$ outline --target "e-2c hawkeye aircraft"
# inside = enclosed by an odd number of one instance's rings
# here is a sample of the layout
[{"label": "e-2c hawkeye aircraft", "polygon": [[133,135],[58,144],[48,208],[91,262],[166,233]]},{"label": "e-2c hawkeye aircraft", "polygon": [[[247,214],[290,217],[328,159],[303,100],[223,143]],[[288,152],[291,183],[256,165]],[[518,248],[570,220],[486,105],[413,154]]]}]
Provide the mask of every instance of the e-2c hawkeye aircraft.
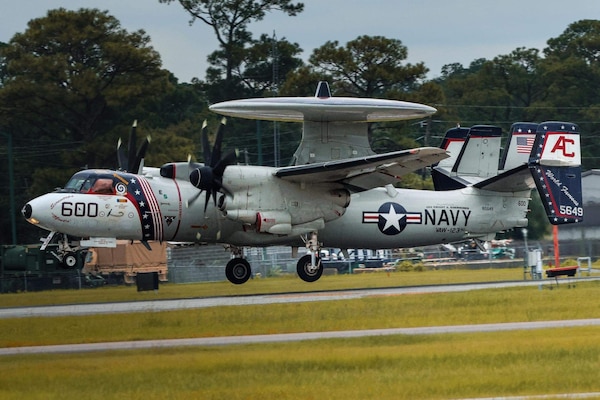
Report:
[{"label": "e-2c hawkeye aircraft", "polygon": [[[318,280],[324,270],[319,258],[321,246],[333,248],[399,248],[456,242],[471,238],[491,239],[496,232],[526,225],[531,190],[537,186],[551,224],[579,222],[583,217],[580,170],[580,137],[577,125],[562,122],[520,123],[514,124],[500,158],[501,128],[486,126],[451,129],[440,147],[424,147],[381,154],[372,151],[367,139],[368,123],[420,118],[436,113],[434,108],[422,104],[378,99],[332,97],[327,83],[321,82],[314,97],[286,97],[237,100],[211,105],[210,110],[226,116],[303,123],[303,135],[291,166],[277,167],[238,165],[235,151],[222,157],[221,151],[224,123],[220,126],[211,150],[205,125],[202,137],[204,164],[190,161],[168,163],[159,168],[143,167],[143,157],[148,141],[135,153],[135,133],[132,128],[128,154],[119,146],[119,170],[84,170],[73,175],[64,188],[29,201],[22,209],[23,216],[31,223],[50,231],[46,243],[58,232],[61,256],[67,266],[79,239],[111,240],[168,241],[224,244],[233,254],[225,269],[228,280],[237,285],[246,282],[251,277],[251,267],[242,255],[244,246],[288,245],[308,249],[297,263],[297,274],[308,283]],[[404,174],[432,165],[436,191],[398,189],[393,186]],[[203,192],[205,201],[196,201]]]}]

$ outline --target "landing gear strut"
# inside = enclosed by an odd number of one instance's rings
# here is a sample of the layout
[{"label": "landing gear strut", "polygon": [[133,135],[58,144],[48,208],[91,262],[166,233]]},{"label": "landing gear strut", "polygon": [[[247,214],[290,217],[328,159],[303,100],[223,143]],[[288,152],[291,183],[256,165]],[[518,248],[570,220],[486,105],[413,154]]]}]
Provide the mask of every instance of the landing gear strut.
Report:
[{"label": "landing gear strut", "polygon": [[319,257],[320,245],[318,241],[316,232],[312,232],[310,235],[310,239],[305,240],[306,248],[309,253],[302,257],[300,259],[297,264],[297,275],[303,280],[307,282],[315,282],[320,278],[323,272],[323,266]]}]

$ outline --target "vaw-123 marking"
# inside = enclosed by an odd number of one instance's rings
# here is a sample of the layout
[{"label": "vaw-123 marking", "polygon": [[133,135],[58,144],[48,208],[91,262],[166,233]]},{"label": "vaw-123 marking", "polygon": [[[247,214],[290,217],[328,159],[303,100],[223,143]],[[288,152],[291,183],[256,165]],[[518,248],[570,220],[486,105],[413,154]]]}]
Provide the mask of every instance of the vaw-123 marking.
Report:
[{"label": "vaw-123 marking", "polygon": [[[228,116],[270,120],[303,122],[303,137],[294,155],[294,165],[280,168],[236,164],[235,152],[222,156],[221,151],[224,123],[220,127],[211,151],[204,125],[202,138],[205,163],[185,162],[168,163],[159,168],[143,167],[143,157],[148,141],[135,154],[135,131],[130,137],[129,154],[118,148],[120,170],[87,170],[76,173],[64,188],[31,200],[22,209],[23,216],[30,222],[53,233],[61,233],[61,255],[68,262],[70,252],[78,243],[67,238],[95,239],[95,244],[104,239],[151,240],[223,244],[231,250],[232,258],[225,268],[227,278],[236,285],[246,282],[251,275],[251,267],[243,257],[243,247],[276,245],[305,246],[308,252],[297,263],[297,274],[307,282],[316,281],[324,271],[318,256],[321,246],[336,248],[400,248],[462,241],[469,238],[491,239],[497,231],[526,226],[531,190],[537,186],[551,224],[579,222],[583,218],[580,171],[580,139],[578,127],[570,122],[514,123],[501,155],[501,129],[490,125],[450,129],[440,148],[424,147],[375,155],[367,140],[368,123],[426,117],[437,110],[426,105],[390,100],[332,97],[327,83],[321,82],[315,97],[252,99],[223,102],[209,107],[212,111]],[[393,186],[403,175],[431,165],[436,191],[398,189]],[[203,192],[205,201],[196,201]]]}]

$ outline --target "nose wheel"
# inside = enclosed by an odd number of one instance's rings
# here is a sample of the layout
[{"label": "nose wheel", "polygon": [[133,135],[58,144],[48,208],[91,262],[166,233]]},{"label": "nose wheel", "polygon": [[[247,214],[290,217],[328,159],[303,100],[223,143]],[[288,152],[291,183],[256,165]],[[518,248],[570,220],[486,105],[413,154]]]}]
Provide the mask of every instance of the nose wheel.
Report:
[{"label": "nose wheel", "polygon": [[323,266],[319,257],[315,257],[315,262],[313,263],[311,254],[307,254],[299,259],[297,266],[297,273],[299,277],[303,280],[307,282],[314,282],[318,280],[321,276],[323,272]]},{"label": "nose wheel", "polygon": [[243,258],[239,258],[237,257],[230,260],[227,264],[225,268],[225,273],[227,278],[231,283],[236,284],[242,284],[246,282],[251,276],[251,268],[249,263]]}]

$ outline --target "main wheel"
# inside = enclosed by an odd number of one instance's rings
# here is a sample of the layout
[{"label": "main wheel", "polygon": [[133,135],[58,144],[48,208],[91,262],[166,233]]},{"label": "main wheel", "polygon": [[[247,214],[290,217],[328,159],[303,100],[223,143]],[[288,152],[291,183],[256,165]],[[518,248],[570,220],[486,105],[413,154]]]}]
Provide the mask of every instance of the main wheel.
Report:
[{"label": "main wheel", "polygon": [[67,268],[74,268],[77,264],[77,258],[75,253],[71,252],[69,252],[64,256],[63,261],[63,265]]},{"label": "main wheel", "polygon": [[303,280],[307,282],[314,282],[318,280],[321,276],[323,272],[323,266],[319,257],[316,257],[316,265],[311,265],[311,255],[309,254],[300,258],[297,264],[297,273],[299,277]]},{"label": "main wheel", "polygon": [[251,274],[251,268],[249,262],[242,258],[232,258],[227,264],[225,270],[226,276],[229,281],[234,284],[243,284],[250,278]]}]

